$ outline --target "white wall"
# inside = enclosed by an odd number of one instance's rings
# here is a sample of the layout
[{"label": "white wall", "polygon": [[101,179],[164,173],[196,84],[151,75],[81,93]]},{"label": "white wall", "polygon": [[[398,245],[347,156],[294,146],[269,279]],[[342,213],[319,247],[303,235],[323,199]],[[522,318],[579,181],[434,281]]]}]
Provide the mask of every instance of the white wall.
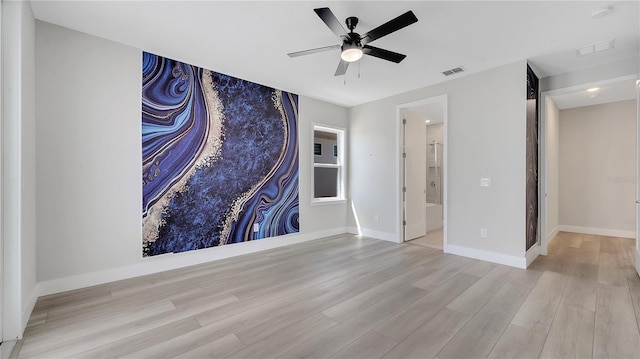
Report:
[{"label": "white wall", "polygon": [[560,111],[560,222],[562,226],[578,232],[599,230],[604,234],[609,230],[614,235],[635,237],[636,147],[636,100],[631,100],[592,106],[570,109]]},{"label": "white wall", "polygon": [[[526,62],[515,63],[352,108],[350,117],[351,125],[350,178],[351,194],[364,232],[395,240],[400,240],[398,209],[399,205],[399,163],[397,105],[448,93],[448,126],[445,152],[448,156],[448,247],[447,251],[517,266],[525,266],[525,158]],[[479,177],[492,177],[492,188],[479,188]],[[482,240],[479,236],[481,226],[488,228],[488,238]],[[374,221],[376,213],[380,219],[379,223]]]},{"label": "white wall", "polygon": [[[141,50],[42,22],[36,22],[37,150],[37,232],[37,276],[42,294],[46,294],[213,260],[316,238],[346,231],[346,204],[311,207],[310,185],[312,149],[312,122],[347,127],[347,109],[302,97],[299,104],[300,176],[300,233],[252,242],[143,259],[141,255],[141,124],[140,120],[141,66]],[[163,56],[174,57],[178,55],[165,52]]]},{"label": "white wall", "polygon": [[3,339],[8,340],[20,338],[36,300],[36,215],[35,183],[36,171],[35,161],[34,72],[34,19],[29,2],[2,2],[2,72],[2,105],[2,211],[3,279]]},{"label": "white wall", "polygon": [[550,97],[546,97],[546,124],[545,128],[546,132],[546,148],[545,152],[546,158],[546,221],[547,225],[546,230],[547,241],[551,240],[555,235],[559,229],[559,185],[560,172],[559,157],[559,127],[560,113],[558,108]]}]

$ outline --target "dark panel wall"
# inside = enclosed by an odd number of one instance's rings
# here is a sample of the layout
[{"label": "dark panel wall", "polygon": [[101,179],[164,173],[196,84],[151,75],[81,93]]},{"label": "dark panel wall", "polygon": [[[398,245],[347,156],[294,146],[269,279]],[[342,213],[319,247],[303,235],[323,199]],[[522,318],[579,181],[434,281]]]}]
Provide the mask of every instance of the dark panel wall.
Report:
[{"label": "dark panel wall", "polygon": [[539,80],[530,67],[527,65],[527,105],[526,128],[526,227],[526,250],[530,249],[538,240],[538,113],[537,109],[538,89],[538,84]]}]

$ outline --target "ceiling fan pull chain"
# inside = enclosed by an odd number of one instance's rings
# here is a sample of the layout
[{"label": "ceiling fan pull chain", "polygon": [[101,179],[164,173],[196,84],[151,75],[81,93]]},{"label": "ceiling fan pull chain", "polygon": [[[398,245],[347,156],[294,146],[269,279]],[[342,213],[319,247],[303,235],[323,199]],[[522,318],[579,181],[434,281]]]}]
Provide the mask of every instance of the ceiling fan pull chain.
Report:
[{"label": "ceiling fan pull chain", "polygon": [[343,76],[343,81],[344,81],[343,83],[346,87],[347,82],[346,81],[346,71],[345,74]]},{"label": "ceiling fan pull chain", "polygon": [[358,61],[358,80],[360,77],[360,73],[361,61]]}]

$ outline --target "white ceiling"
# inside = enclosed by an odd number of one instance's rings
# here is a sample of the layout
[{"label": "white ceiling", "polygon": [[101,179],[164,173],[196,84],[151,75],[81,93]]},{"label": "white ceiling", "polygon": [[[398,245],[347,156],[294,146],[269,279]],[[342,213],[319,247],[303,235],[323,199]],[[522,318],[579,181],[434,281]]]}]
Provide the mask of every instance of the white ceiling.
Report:
[{"label": "white ceiling", "polygon": [[636,96],[635,81],[628,81],[624,82],[601,86],[595,91],[587,91],[590,86],[587,86],[581,90],[569,93],[550,96],[556,105],[560,110],[601,104],[626,100],[636,100]]},{"label": "white ceiling", "polygon": [[434,102],[426,104],[414,106],[406,109],[407,113],[411,113],[415,114],[411,117],[416,117],[425,119],[430,121],[429,125],[439,124],[444,122],[444,102]]},{"label": "white ceiling", "polygon": [[[636,56],[640,53],[640,10],[638,1],[365,1],[122,1],[31,1],[34,14],[37,19],[101,37],[237,77],[345,106],[352,106],[449,80],[440,72],[461,65],[467,72],[450,77],[458,77],[529,58],[540,78]],[[360,20],[356,32],[363,33],[409,10],[413,10],[419,22],[376,41],[371,45],[406,54],[407,58],[400,65],[367,56],[358,64],[352,64],[345,77],[333,77],[339,58],[338,50],[289,59],[286,53],[340,43],[338,39],[313,12],[313,8],[329,6],[340,21],[349,16],[357,16]],[[615,46],[612,50],[577,58],[576,48],[615,37]],[[607,16],[594,20],[588,15],[604,7],[611,7],[613,11]]]}]

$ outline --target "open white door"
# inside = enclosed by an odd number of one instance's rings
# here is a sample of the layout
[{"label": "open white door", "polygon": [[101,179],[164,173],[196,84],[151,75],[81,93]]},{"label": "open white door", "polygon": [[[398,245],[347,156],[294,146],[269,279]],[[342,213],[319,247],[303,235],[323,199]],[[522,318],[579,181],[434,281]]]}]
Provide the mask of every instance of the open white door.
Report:
[{"label": "open white door", "polygon": [[637,165],[636,172],[637,170],[636,183],[637,188],[636,191],[636,269],[639,276],[640,276],[640,143],[639,145],[640,137],[640,79],[636,83],[637,107],[637,122],[636,155]]},{"label": "open white door", "polygon": [[405,169],[405,218],[406,222],[405,231],[405,240],[410,240],[424,236],[426,232],[425,198],[426,188],[426,125],[423,118],[416,118],[405,110],[404,132],[405,150],[406,155],[404,163]]}]

